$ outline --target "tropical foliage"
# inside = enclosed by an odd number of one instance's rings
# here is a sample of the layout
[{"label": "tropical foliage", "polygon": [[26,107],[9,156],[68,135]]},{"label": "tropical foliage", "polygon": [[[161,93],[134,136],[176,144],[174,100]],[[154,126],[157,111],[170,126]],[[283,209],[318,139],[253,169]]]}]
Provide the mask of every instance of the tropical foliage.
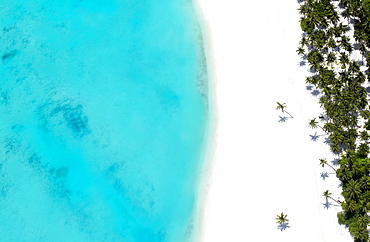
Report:
[{"label": "tropical foliage", "polygon": [[332,194],[328,191],[330,190],[326,190],[323,194],[323,195],[327,201],[329,198],[337,203],[342,203],[338,200],[336,200],[332,197],[331,196]]},{"label": "tropical foliage", "polygon": [[289,221],[289,219],[287,219],[287,214],[286,216],[283,212],[279,215],[277,215],[276,219],[278,224],[281,225]]},{"label": "tropical foliage", "polygon": [[320,159],[320,164],[323,168],[325,165],[330,167],[331,168],[336,172],[337,171],[332,165],[328,164],[327,160],[325,159]]},{"label": "tropical foliage", "polygon": [[318,101],[324,112],[325,118],[323,126],[319,126],[319,122],[314,119],[310,120],[309,127],[314,128],[321,127],[328,135],[330,147],[333,154],[340,154],[339,168],[335,168],[324,159],[319,160],[322,167],[329,166],[334,170],[341,183],[343,202],[333,199],[329,191],[324,191],[323,196],[327,199],[332,199],[341,205],[342,210],[338,215],[338,222],[347,227],[355,242],[369,241],[368,227],[370,220],[368,215],[370,211],[370,178],[369,173],[370,169],[369,148],[370,114],[366,84],[370,79],[370,0],[301,0],[299,10],[301,15],[300,25],[303,32],[297,53],[307,60],[311,75],[305,78],[306,84],[314,86],[321,94]]},{"label": "tropical foliage", "polygon": [[282,103],[276,102],[277,104],[276,110],[280,110],[279,109],[284,113],[286,113],[292,118],[293,118],[292,115],[285,110],[286,106],[285,103]]}]

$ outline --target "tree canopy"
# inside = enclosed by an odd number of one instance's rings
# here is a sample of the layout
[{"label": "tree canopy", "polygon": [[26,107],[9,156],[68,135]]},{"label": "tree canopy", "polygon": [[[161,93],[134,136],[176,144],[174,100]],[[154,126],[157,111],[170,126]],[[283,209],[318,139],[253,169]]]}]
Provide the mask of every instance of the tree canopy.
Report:
[{"label": "tree canopy", "polygon": [[[300,24],[303,33],[297,51],[298,55],[307,60],[310,75],[306,77],[305,83],[313,86],[321,92],[318,101],[326,117],[322,129],[328,134],[330,147],[333,154],[341,154],[338,168],[329,165],[326,159],[320,159],[320,166],[330,166],[335,172],[342,185],[342,194],[344,201],[340,203],[343,210],[338,214],[338,223],[346,225],[355,242],[369,241],[369,235],[366,228],[369,224],[370,196],[370,180],[369,173],[370,169],[369,148],[370,112],[366,88],[370,79],[370,57],[369,53],[370,43],[370,0],[302,0],[298,10],[301,15]],[[314,128],[318,127],[319,122],[312,118],[309,123],[310,127]],[[332,198],[330,192],[326,191],[323,195],[327,198]]]}]

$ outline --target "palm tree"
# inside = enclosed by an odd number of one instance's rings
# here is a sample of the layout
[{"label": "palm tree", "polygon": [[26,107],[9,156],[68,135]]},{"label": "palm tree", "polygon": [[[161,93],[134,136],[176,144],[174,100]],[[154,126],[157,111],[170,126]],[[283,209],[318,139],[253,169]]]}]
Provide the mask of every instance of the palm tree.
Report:
[{"label": "palm tree", "polygon": [[334,49],[338,46],[337,45],[334,39],[332,38],[330,38],[327,43],[328,47],[332,49]]},{"label": "palm tree", "polygon": [[318,127],[318,121],[317,123],[316,118],[315,118],[311,120],[310,119],[309,125],[312,129],[313,127],[313,129]]},{"label": "palm tree", "polygon": [[342,66],[340,67],[343,69],[345,69],[347,64],[349,64],[350,61],[348,55],[346,55],[346,54],[342,52],[341,54],[340,52],[340,56],[339,61]]},{"label": "palm tree", "polygon": [[327,55],[327,59],[326,60],[328,64],[332,65],[332,62],[333,64],[336,60],[336,57],[334,53],[332,52]]},{"label": "palm tree", "polygon": [[[360,213],[367,214],[368,210],[366,204],[366,200],[364,199],[362,200],[360,200],[357,204],[357,209]],[[360,216],[359,220],[361,218]]]},{"label": "palm tree", "polygon": [[365,215],[361,216],[358,218],[358,222],[359,226],[363,227],[367,227],[367,226],[369,223],[370,222],[368,214],[367,216],[365,211]]},{"label": "palm tree", "polygon": [[[363,190],[369,190],[370,188],[370,177],[368,176],[362,176],[364,177],[360,178],[360,183],[362,191]],[[370,203],[369,204],[370,206]]]},{"label": "palm tree", "polygon": [[361,193],[360,184],[357,182],[353,180],[350,180],[346,185],[342,194],[346,196],[344,197],[348,197],[348,199],[352,200],[356,200]]},{"label": "palm tree", "polygon": [[315,27],[314,19],[306,17],[301,17],[300,21],[300,25],[303,32],[308,33],[308,34],[313,32]]},{"label": "palm tree", "polygon": [[311,120],[310,119],[309,126],[314,129],[315,128],[319,127],[320,128],[326,133],[327,132],[323,129],[324,128],[320,126],[316,120],[316,118],[315,118]]},{"label": "palm tree", "polygon": [[282,109],[280,110],[284,113],[288,113],[286,114],[290,115],[291,118],[293,118],[291,114],[284,110],[286,108],[285,103],[282,104],[278,102],[276,102],[278,106],[277,106],[276,110]]},{"label": "palm tree", "polygon": [[307,56],[307,60],[309,64],[310,64],[312,69],[316,70],[319,69],[321,63],[324,59],[322,55],[319,51],[315,50],[311,50],[308,54]]},{"label": "palm tree", "polygon": [[331,142],[334,144],[340,144],[344,141],[344,137],[342,132],[334,131],[329,137]]},{"label": "palm tree", "polygon": [[370,152],[369,147],[366,143],[361,143],[358,148],[357,151],[358,156],[361,158],[367,158],[367,157],[369,153]]},{"label": "palm tree", "polygon": [[[345,200],[341,202],[332,198],[328,190],[323,193],[324,197],[341,204],[343,212],[338,214],[338,222],[347,226],[355,242],[362,242],[369,241],[367,230],[370,220],[368,214],[370,207],[370,161],[367,157],[370,152],[367,142],[370,141],[370,116],[368,98],[364,85],[365,81],[370,79],[370,54],[368,50],[370,46],[370,0],[359,1],[353,0],[340,0],[339,8],[329,0],[305,0],[298,12],[302,15],[301,22],[301,28],[306,33],[302,38],[297,54],[302,55],[304,50],[307,54],[307,62],[315,74],[306,78],[306,83],[313,85],[323,94],[319,99],[320,108],[323,108],[328,117],[327,121],[323,126],[330,137],[332,153],[336,153],[340,151],[345,153],[339,162],[340,166],[336,171],[337,176],[342,184],[342,194]],[[359,50],[368,70],[364,71],[351,56],[353,39],[360,45]],[[312,128],[320,127],[316,119],[311,119],[308,124]],[[357,123],[361,120],[365,123],[364,127],[365,131],[359,132]],[[320,166],[328,165],[335,171],[335,168],[324,159],[320,159]],[[351,17],[356,21],[353,25],[354,32],[348,32]],[[348,25],[343,24],[348,20]]]},{"label": "palm tree", "polygon": [[278,214],[276,219],[278,224],[282,225],[283,224],[289,221],[289,219],[287,219],[287,215],[284,215],[283,212],[279,215]]},{"label": "palm tree", "polygon": [[304,55],[305,53],[305,52],[304,48],[300,47],[299,47],[296,52],[300,55]]},{"label": "palm tree", "polygon": [[323,127],[326,131],[327,132],[332,132],[336,130],[339,130],[340,128],[338,124],[337,123],[327,122]]},{"label": "palm tree", "polygon": [[327,201],[329,197],[331,199],[334,201],[339,204],[340,204],[342,203],[338,200],[336,200],[330,196],[333,195],[328,191],[330,190],[326,190],[323,194],[323,195]]},{"label": "palm tree", "polygon": [[359,136],[362,141],[368,141],[370,138],[370,137],[369,133],[365,130],[363,131],[361,131]]},{"label": "palm tree", "polygon": [[344,49],[350,54],[353,50],[352,46],[350,42],[350,39],[346,36],[345,35],[341,37],[341,42],[340,44],[343,48]]},{"label": "palm tree", "polygon": [[366,229],[361,229],[357,227],[351,226],[350,229],[350,231],[353,237],[355,242],[364,242],[368,241],[369,237],[369,235]]},{"label": "palm tree", "polygon": [[343,150],[339,144],[332,144],[334,143],[330,144],[330,148],[333,154],[337,154],[335,155],[341,154],[342,151],[343,153]]},{"label": "palm tree", "polygon": [[360,111],[361,118],[362,117],[366,119],[369,119],[370,117],[370,111],[368,110],[364,110]]},{"label": "palm tree", "polygon": [[348,181],[353,177],[353,173],[349,171],[349,168],[345,167],[340,167],[339,169],[338,167],[337,173],[336,171],[337,176],[343,184],[344,183]]},{"label": "palm tree", "polygon": [[336,172],[337,171],[334,167],[329,164],[328,164],[326,159],[319,159],[320,163],[321,166],[324,167],[326,165],[330,167]]}]

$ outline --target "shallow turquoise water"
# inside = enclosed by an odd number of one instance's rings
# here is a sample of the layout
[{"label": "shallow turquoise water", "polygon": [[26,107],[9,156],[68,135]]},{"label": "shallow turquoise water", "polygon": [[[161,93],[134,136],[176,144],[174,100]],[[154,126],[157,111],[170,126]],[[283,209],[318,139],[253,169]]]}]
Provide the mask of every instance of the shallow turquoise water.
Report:
[{"label": "shallow turquoise water", "polygon": [[198,178],[202,165],[202,154],[206,140],[208,116],[206,75],[200,30],[190,0],[120,0],[68,0],[64,1],[30,0],[2,0],[0,4],[0,53],[1,57],[0,114],[0,241],[135,241],[139,242],[172,241],[176,242],[196,240],[195,233]]}]

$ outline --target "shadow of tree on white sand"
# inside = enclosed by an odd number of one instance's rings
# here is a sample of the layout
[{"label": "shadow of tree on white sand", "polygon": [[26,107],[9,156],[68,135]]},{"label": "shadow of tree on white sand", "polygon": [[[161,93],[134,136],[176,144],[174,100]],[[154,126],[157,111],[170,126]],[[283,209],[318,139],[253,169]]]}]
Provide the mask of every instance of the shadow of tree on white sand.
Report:
[{"label": "shadow of tree on white sand", "polygon": [[327,202],[323,203],[325,209],[326,207],[327,211],[330,207],[331,209],[331,206],[337,206],[337,207],[340,205],[332,203],[327,200],[325,201]]},{"label": "shadow of tree on white sand", "polygon": [[320,179],[321,177],[324,181],[326,178],[329,178],[329,175],[336,175],[336,173],[330,172],[332,173],[326,172],[321,172],[320,175]]},{"label": "shadow of tree on white sand", "polygon": [[284,117],[286,116],[283,117],[279,115],[280,120],[277,122],[285,123],[288,119],[290,117]]},{"label": "shadow of tree on white sand", "polygon": [[318,97],[316,96],[320,95],[320,91],[318,90],[313,90],[310,94],[315,97]]},{"label": "shadow of tree on white sand", "polygon": [[317,142],[317,140],[318,140],[320,136],[326,136],[324,135],[317,135],[317,133],[316,131],[314,135],[308,135],[311,137],[311,141]]},{"label": "shadow of tree on white sand", "polygon": [[326,173],[322,172],[320,175],[321,179],[322,177],[323,179],[324,180],[329,177],[329,176],[328,172],[324,172]]},{"label": "shadow of tree on white sand", "polygon": [[307,91],[313,91],[313,87],[315,87],[311,85],[307,85],[306,88]]},{"label": "shadow of tree on white sand", "polygon": [[285,222],[283,223],[278,225],[277,228],[278,229],[282,231],[283,231],[288,228],[290,228],[289,223],[290,222]]}]

